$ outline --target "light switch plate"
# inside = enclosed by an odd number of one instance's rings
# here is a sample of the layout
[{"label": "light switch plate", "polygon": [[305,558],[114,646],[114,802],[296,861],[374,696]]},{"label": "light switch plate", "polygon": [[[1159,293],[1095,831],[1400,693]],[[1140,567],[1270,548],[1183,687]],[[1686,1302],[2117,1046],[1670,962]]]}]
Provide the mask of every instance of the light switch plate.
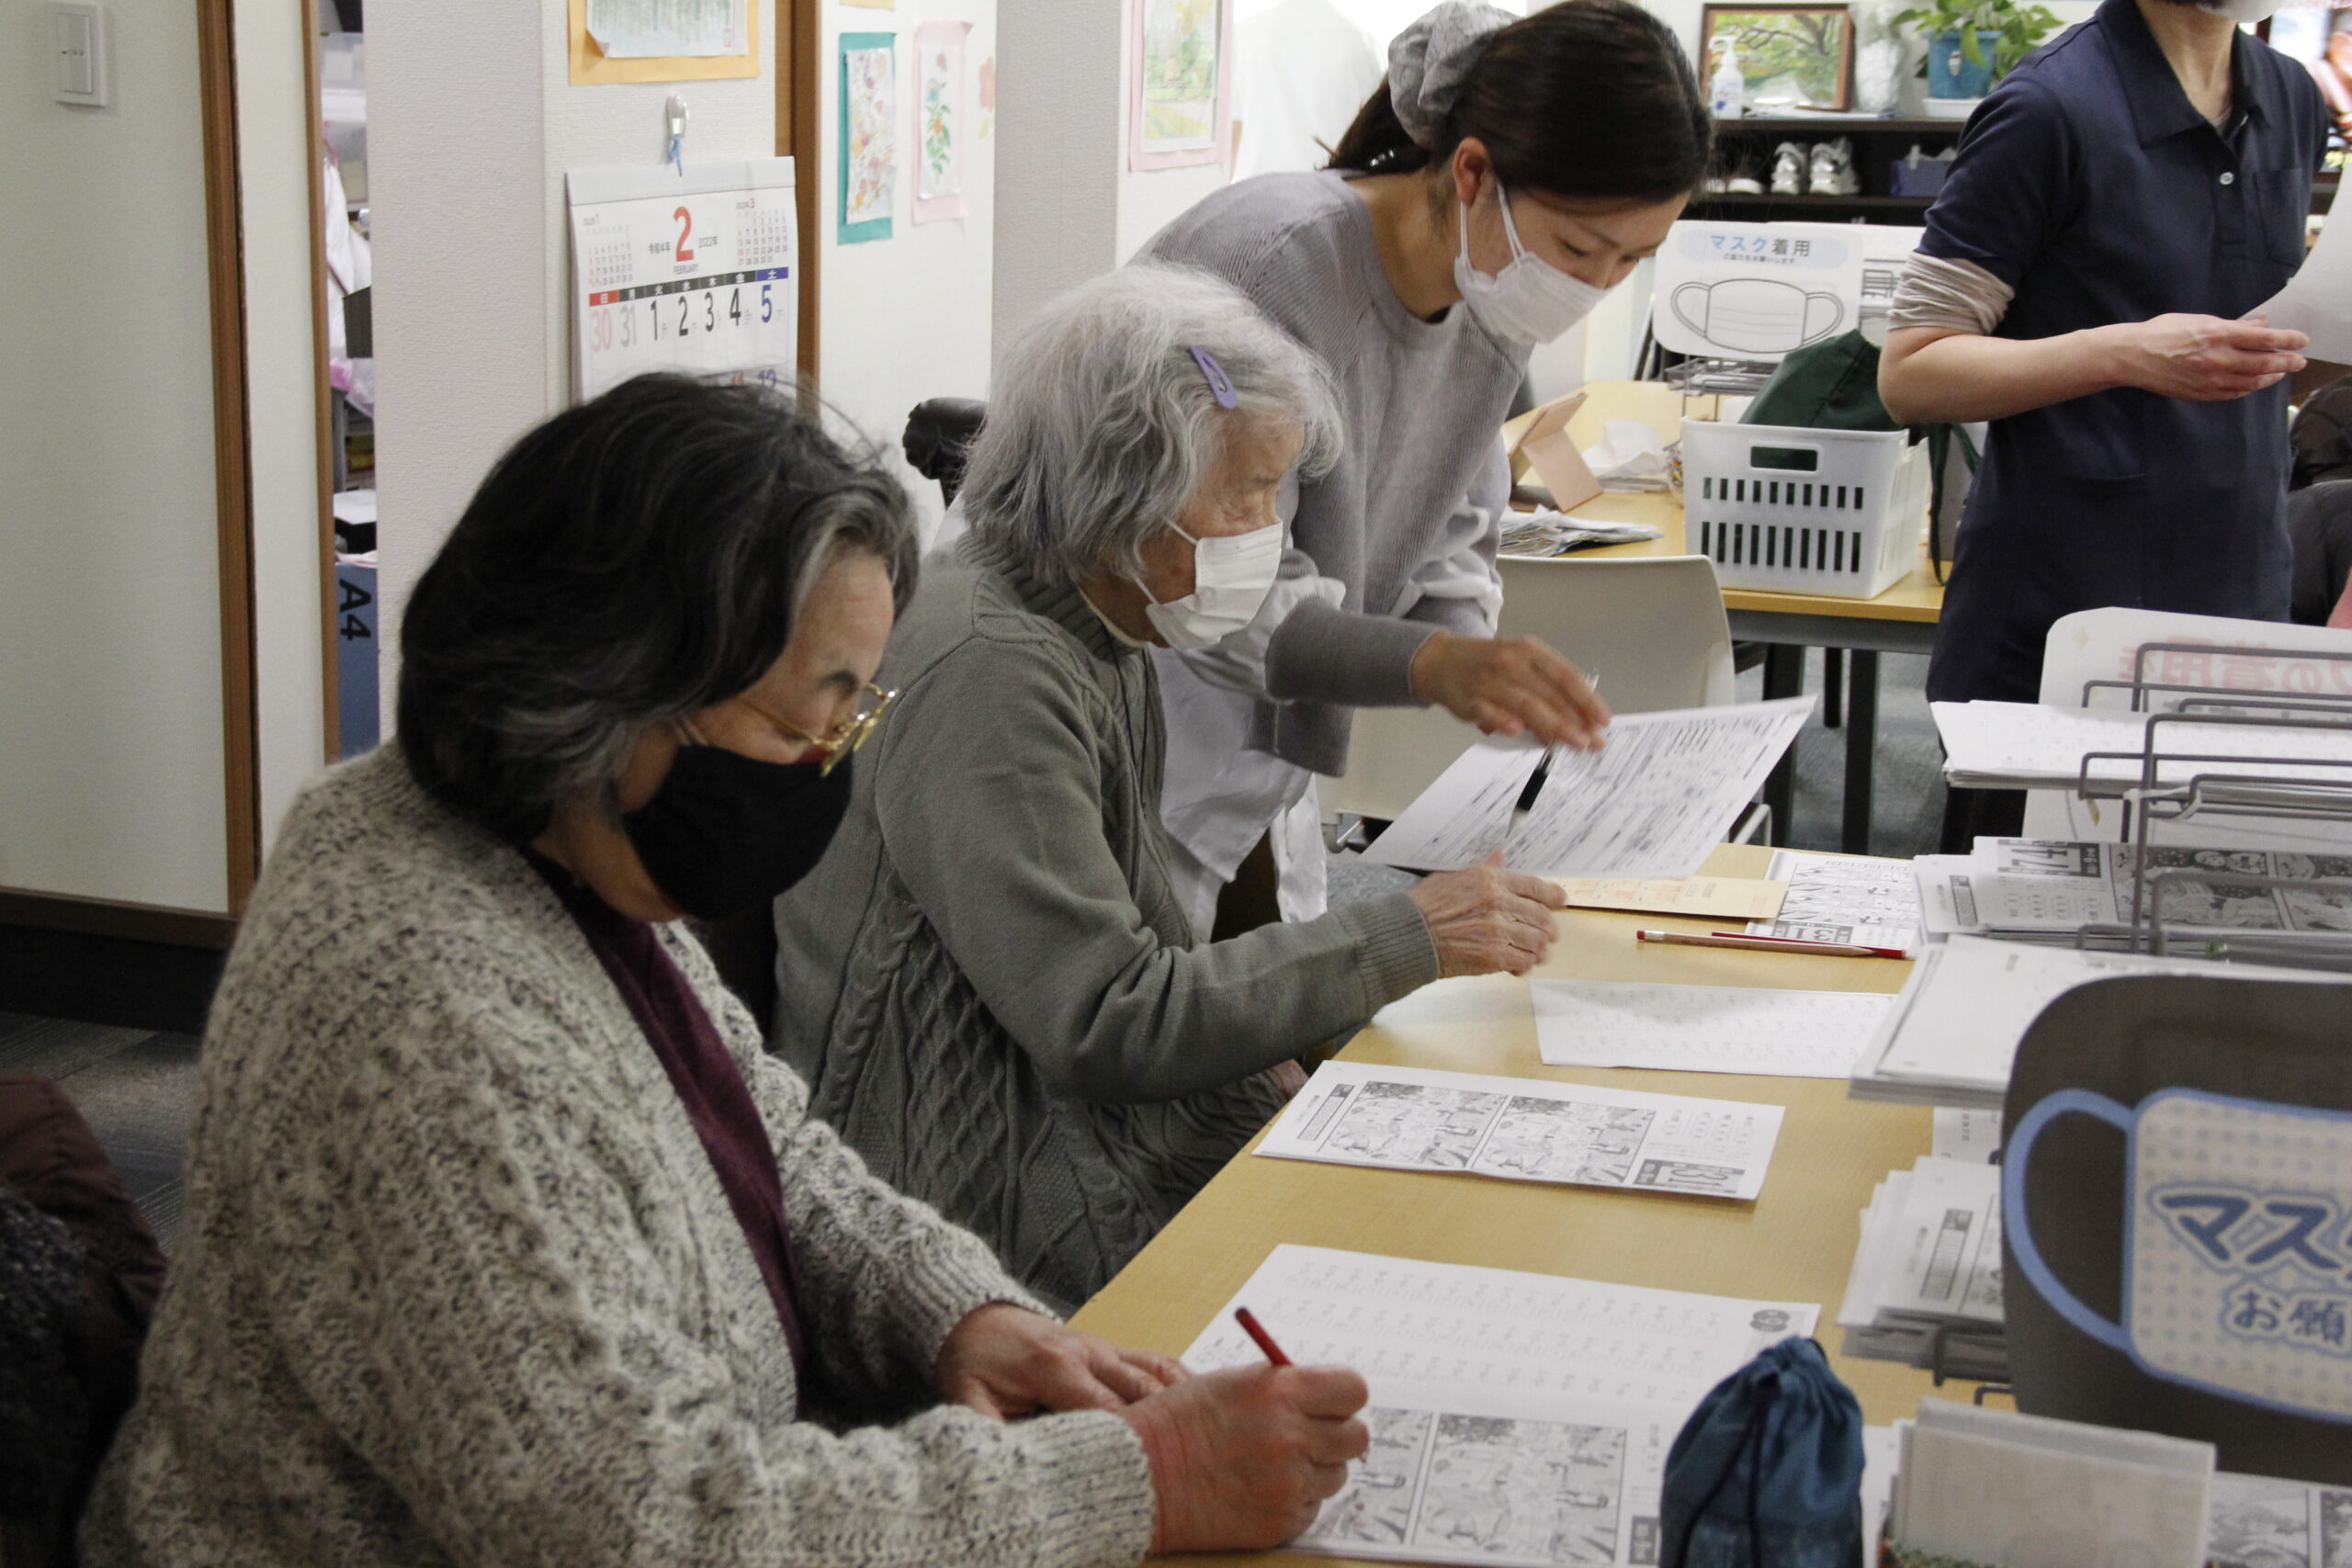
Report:
[{"label": "light switch plate", "polygon": [[61,103],[88,107],[104,107],[107,104],[107,18],[104,6],[96,4],[49,4],[51,27],[53,97]]}]

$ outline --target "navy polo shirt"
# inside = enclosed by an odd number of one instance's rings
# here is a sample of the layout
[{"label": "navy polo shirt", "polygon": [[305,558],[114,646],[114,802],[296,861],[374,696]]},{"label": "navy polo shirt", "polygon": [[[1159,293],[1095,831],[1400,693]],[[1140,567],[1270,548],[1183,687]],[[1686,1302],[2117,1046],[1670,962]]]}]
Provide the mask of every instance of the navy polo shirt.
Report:
[{"label": "navy polo shirt", "polygon": [[[2132,0],[2105,0],[2094,17],[2039,51],[2000,82],[1966,124],[1950,177],[1928,216],[1922,254],[1974,263],[2016,290],[1996,335],[2026,341],[2178,311],[2238,319],[2275,294],[2301,263],[2311,189],[2326,139],[2322,98],[2304,68],[2242,31],[2234,39],[2229,129],[2219,131],[2193,107]],[[1962,526],[1928,684],[1935,700],[2036,700],[2044,637],[2052,620],[2076,610],[2118,605],[2284,620],[2290,571],[2283,509],[2290,466],[2286,384],[2231,402],[2192,402],[2129,388],[2097,393],[1995,422]]]}]

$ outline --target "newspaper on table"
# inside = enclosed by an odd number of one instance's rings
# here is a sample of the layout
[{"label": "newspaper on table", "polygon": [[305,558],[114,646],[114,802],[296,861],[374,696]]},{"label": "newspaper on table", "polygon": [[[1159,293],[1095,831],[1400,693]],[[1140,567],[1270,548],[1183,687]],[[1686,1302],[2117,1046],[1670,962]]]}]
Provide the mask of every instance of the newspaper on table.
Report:
[{"label": "newspaper on table", "polygon": [[1921,921],[1918,883],[1908,862],[1893,859],[1775,851],[1766,879],[1789,884],[1777,917],[1748,923],[1748,934],[1913,950],[1919,944]]},{"label": "newspaper on table", "polygon": [[1662,529],[1653,525],[1569,516],[1548,510],[1533,513],[1510,513],[1504,522],[1498,548],[1505,556],[1546,558],[1565,555],[1581,549],[1654,540],[1662,536]]},{"label": "newspaper on table", "polygon": [[[2071,944],[2085,927],[2125,927],[2132,924],[2138,852],[2132,844],[1979,838],[1971,855],[1922,857],[1916,864],[1928,931],[1932,939],[1960,933]],[[2167,925],[2177,931],[2205,934],[2260,932],[2341,938],[2352,934],[2352,886],[2279,888],[2245,881],[2250,877],[2352,879],[2352,857],[2298,852],[2154,845],[2147,850],[2148,871],[2173,873],[2147,888],[2146,897]],[[2114,943],[2127,939],[2115,932],[2089,939]]]},{"label": "newspaper on table", "polygon": [[1489,739],[1470,747],[1365,852],[1365,860],[1420,872],[1476,865],[1499,848],[1512,870],[1553,877],[1676,877],[1691,875],[1729,830],[1804,724],[1815,700],[1808,696],[1770,702],[1621,716],[1613,721],[1598,753]]},{"label": "newspaper on table", "polygon": [[1772,1343],[1814,1331],[1819,1309],[1808,1303],[1739,1300],[1283,1244],[1275,1248],[1183,1356],[1196,1371],[1252,1363],[1263,1358],[1232,1319],[1233,1308],[1246,1304],[1295,1362],[1349,1364],[1368,1379],[1373,1447],[1292,1551],[1409,1562],[1494,1563],[1508,1568],[1626,1568],[1660,1562],[1659,1500],[1667,1450],[1692,1409],[1713,1385]]},{"label": "newspaper on table", "polygon": [[1988,1163],[1928,1156],[1879,1183],[1861,1218],[1860,1236],[1838,1321],[1844,1330],[1843,1349],[1849,1356],[1897,1361],[1973,1380],[2004,1381],[2008,1371],[2001,1289],[2000,1170]]},{"label": "newspaper on table", "polygon": [[1255,1152],[1264,1156],[1426,1172],[1460,1172],[1510,1179],[1753,1200],[1759,1193],[1784,1113],[1779,1106],[1697,1099],[1526,1079],[1330,1061],[1323,1063],[1273,1123]]},{"label": "newspaper on table", "polygon": [[1894,999],[1885,994],[1674,985],[1637,982],[1536,979],[1530,984],[1541,1058],[1548,1065],[1610,1066],[1754,1075],[1840,1078],[1849,1077]]},{"label": "newspaper on table", "polygon": [[1849,1092],[1856,1099],[2000,1110],[2016,1053],[2024,1033],[2053,1000],[2080,986],[2111,976],[2151,975],[2193,976],[2223,980],[2288,980],[2320,984],[2341,978],[2329,973],[2181,958],[2041,947],[1957,934],[1942,944],[1927,946],[1852,1074]]},{"label": "newspaper on table", "polygon": [[[1930,709],[1947,754],[1945,775],[1954,787],[2023,789],[2075,786],[2088,755],[2102,754],[2091,766],[2091,778],[2112,783],[2140,780],[2150,716],[2026,704],[1976,701],[1931,703]],[[2343,782],[2352,778],[2352,731],[2274,727],[2166,724],[2156,732],[2160,752],[2220,760],[2200,761],[2165,761],[2159,768],[2159,782],[2178,784],[2200,773]]]},{"label": "newspaper on table", "polygon": [[2225,1568],[2336,1568],[2352,1561],[2352,1488],[2219,1472],[2212,1478],[2208,1523],[2207,1561]]}]

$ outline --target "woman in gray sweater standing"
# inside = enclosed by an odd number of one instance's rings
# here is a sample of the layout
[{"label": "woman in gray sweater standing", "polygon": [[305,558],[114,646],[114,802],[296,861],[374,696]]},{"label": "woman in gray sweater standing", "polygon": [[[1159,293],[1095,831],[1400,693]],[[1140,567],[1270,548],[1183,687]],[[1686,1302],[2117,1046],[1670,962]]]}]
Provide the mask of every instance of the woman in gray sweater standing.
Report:
[{"label": "woman in gray sweater standing", "polygon": [[900,694],[861,772],[838,846],[814,876],[779,901],[776,1046],[811,1083],[815,1106],[882,1177],[986,1236],[1014,1275],[1055,1303],[1080,1303],[1097,1291],[1278,1108],[1301,1080],[1294,1059],[1440,975],[1526,970],[1551,942],[1553,885],[1489,867],[1430,877],[1410,890],[1222,942],[1198,942],[1172,883],[1157,799],[1164,756],[1153,665],[1142,650],[1246,625],[1267,592],[1283,544],[1274,500],[1288,472],[1328,468],[1341,434],[1319,366],[1229,287],[1194,272],[1132,267],[1089,283],[1054,305],[1007,350],[960,499],[970,523],[951,558],[935,558],[885,659],[881,682]]},{"label": "woman in gray sweater standing", "polygon": [[1272,1545],[1303,1527],[1364,1447],[1362,1380],[1335,1368],[1204,1375],[1068,1330],[1045,1314],[973,1237],[874,1179],[820,1121],[676,918],[758,908],[821,855],[845,805],[854,751],[879,716],[865,694],[914,570],[904,497],[889,479],[853,463],[780,399],[649,376],[551,420],[501,460],[416,589],[404,616],[398,742],[313,784],[294,807],[245,919],[209,1021],[183,1237],[146,1349],[142,1387],[83,1521],[82,1560],[95,1568],[145,1564],[530,1565],[1114,1565],[1163,1551]]},{"label": "woman in gray sweater standing", "polygon": [[1210,195],[1146,244],[1143,260],[1203,268],[1228,281],[1332,370],[1350,442],[1328,472],[1303,476],[1283,507],[1291,529],[1280,583],[1252,626],[1208,649],[1159,655],[1170,731],[1165,818],[1175,840],[1179,888],[1205,934],[1220,891],[1263,838],[1271,850],[1285,919],[1311,918],[1324,907],[1313,775],[1344,773],[1353,707],[1433,704],[1487,731],[1591,746],[1608,713],[1579,674],[1540,641],[1494,637],[1501,594],[1494,559],[1510,481],[1498,434],[1536,344],[1563,335],[1661,243],[1705,170],[1712,133],[1708,106],[1670,29],[1632,0],[1575,0],[1519,18],[1481,0],[1446,0],[1396,37],[1387,74],[1321,172],[1264,175]]}]

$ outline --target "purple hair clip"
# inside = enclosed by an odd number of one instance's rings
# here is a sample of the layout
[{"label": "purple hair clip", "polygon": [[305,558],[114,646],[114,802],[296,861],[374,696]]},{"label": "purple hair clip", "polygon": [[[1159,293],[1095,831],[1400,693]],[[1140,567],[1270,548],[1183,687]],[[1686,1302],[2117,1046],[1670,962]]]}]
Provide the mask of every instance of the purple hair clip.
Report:
[{"label": "purple hair clip", "polygon": [[1231,380],[1222,367],[1208,352],[1198,346],[1191,346],[1188,351],[1201,370],[1210,388],[1215,400],[1220,408],[1230,410],[1238,408],[1238,397]]}]

